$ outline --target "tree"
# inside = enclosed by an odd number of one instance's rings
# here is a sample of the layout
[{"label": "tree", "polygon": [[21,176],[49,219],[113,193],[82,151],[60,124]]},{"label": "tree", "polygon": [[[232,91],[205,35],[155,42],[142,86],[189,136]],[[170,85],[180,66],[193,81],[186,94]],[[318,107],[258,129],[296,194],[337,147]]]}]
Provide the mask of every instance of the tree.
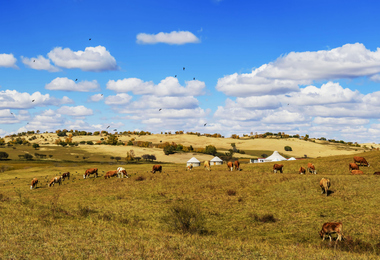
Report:
[{"label": "tree", "polygon": [[208,154],[210,154],[214,156],[216,155],[217,151],[216,147],[212,145],[208,145],[207,147],[206,145],[205,152],[203,153]]},{"label": "tree", "polygon": [[87,141],[88,146],[89,145],[93,145],[93,142],[91,141]]},{"label": "tree", "polygon": [[165,154],[165,155],[174,154],[175,152],[175,147],[171,145],[168,145],[164,147],[163,150]]},{"label": "tree", "polygon": [[35,143],[31,146],[36,150],[38,150],[36,149],[40,147],[39,144]]},{"label": "tree", "polygon": [[285,151],[292,151],[292,148],[290,146],[286,146],[284,147]]},{"label": "tree", "polygon": [[0,160],[5,159],[7,159],[9,157],[8,153],[4,152],[0,152]]},{"label": "tree", "polygon": [[33,155],[26,153],[24,156],[26,160],[32,160],[33,156]]},{"label": "tree", "polygon": [[262,154],[261,157],[263,158],[267,158],[269,156],[266,154]]},{"label": "tree", "polygon": [[120,159],[121,161],[121,157],[118,156],[114,158],[117,160],[117,163]]},{"label": "tree", "polygon": [[114,134],[110,134],[107,138],[106,142],[108,143],[106,144],[112,145],[116,145],[118,143],[118,139],[117,135]]}]

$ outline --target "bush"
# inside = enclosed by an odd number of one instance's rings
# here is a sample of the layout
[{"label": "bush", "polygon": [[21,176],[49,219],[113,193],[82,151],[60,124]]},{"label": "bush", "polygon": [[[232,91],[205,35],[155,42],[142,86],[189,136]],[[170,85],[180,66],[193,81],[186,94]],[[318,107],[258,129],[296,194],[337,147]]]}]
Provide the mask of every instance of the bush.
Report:
[{"label": "bush", "polygon": [[277,221],[273,215],[274,214],[266,214],[260,217],[256,214],[251,214],[251,218],[252,217],[254,221],[258,222],[267,223],[273,223]]},{"label": "bush", "polygon": [[165,154],[165,155],[174,154],[176,150],[176,149],[175,147],[171,145],[168,145],[164,147],[163,150]]},{"label": "bush", "polygon": [[85,144],[87,142],[85,141],[80,141],[80,144]]},{"label": "bush", "polygon": [[187,204],[178,204],[172,206],[169,210],[168,214],[161,219],[171,230],[176,231],[182,233],[188,233],[207,234],[208,232],[205,227],[205,219],[203,215],[198,208]]},{"label": "bush", "polygon": [[286,146],[284,147],[285,151],[292,151],[292,148],[290,146]]},{"label": "bush", "polygon": [[206,154],[210,154],[214,156],[216,155],[217,151],[216,147],[212,145],[207,145],[209,146],[206,146],[204,153]]},{"label": "bush", "polygon": [[93,145],[94,143],[91,141],[87,141],[88,146],[89,145]]},{"label": "bush", "polygon": [[0,160],[3,159],[7,159],[9,156],[9,154],[5,152],[0,152]]},{"label": "bush", "polygon": [[35,143],[31,146],[35,149],[36,149],[40,147],[39,144]]}]

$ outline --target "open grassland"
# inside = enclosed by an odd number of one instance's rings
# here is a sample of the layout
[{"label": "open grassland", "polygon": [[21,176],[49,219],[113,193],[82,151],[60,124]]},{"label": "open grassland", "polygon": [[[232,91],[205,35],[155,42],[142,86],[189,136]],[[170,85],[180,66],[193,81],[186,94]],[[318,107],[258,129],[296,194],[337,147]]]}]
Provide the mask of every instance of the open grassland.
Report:
[{"label": "open grassland", "polygon": [[[185,170],[184,164],[163,164],[163,172],[154,174],[150,172],[152,164],[133,164],[123,165],[131,176],[127,179],[113,179],[95,178],[83,179],[82,175],[87,168],[98,167],[100,175],[115,169],[120,165],[100,161],[96,163],[59,161],[32,162],[22,161],[0,161],[0,166],[10,166],[15,167],[0,174],[0,259],[231,259],[379,259],[380,223],[379,206],[380,176],[374,176],[373,172],[380,170],[380,151],[361,153],[369,162],[371,167],[361,167],[365,174],[361,176],[351,176],[348,170],[348,163],[353,161],[350,155],[282,162],[285,166],[283,174],[272,172],[273,163],[251,164],[241,164],[242,171],[228,171],[226,166],[213,166],[211,172],[199,167],[190,172]],[[335,242],[321,241],[318,233],[323,223],[341,221],[346,241],[338,243],[334,250]],[[71,180],[65,180],[61,186],[47,187],[47,181],[58,174],[69,170],[72,174]],[[299,166],[306,167],[307,162],[313,162],[318,171],[317,175],[298,175]],[[322,195],[318,181],[323,177],[330,178],[332,186],[329,196]],[[41,180],[36,190],[28,189],[33,176]]]}]

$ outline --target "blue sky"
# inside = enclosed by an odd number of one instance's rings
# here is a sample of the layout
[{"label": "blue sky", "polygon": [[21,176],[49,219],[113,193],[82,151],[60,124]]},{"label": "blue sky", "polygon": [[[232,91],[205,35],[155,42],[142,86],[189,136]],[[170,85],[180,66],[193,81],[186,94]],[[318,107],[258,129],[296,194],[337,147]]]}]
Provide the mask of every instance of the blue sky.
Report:
[{"label": "blue sky", "polygon": [[30,130],[51,131],[58,129],[74,129],[90,131],[103,130],[108,126],[119,131],[130,130],[144,130],[153,132],[185,130],[206,133],[219,133],[223,135],[274,132],[282,132],[358,142],[380,142],[380,91],[380,44],[378,31],[380,19],[376,12],[380,4],[375,1],[316,1],[312,0],[268,1],[192,0],[174,1],[89,1],[85,0],[21,1],[0,2],[0,22],[3,26],[0,33],[0,136]]}]

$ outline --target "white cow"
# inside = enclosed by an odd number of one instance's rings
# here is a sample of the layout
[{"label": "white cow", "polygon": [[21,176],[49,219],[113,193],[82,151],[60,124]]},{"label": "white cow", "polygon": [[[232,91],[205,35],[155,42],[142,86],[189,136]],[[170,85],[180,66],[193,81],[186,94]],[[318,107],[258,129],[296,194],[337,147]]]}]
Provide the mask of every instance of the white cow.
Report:
[{"label": "white cow", "polygon": [[124,175],[127,179],[128,177],[127,173],[125,169],[126,168],[121,167],[118,167],[117,170],[118,178],[124,178]]}]

